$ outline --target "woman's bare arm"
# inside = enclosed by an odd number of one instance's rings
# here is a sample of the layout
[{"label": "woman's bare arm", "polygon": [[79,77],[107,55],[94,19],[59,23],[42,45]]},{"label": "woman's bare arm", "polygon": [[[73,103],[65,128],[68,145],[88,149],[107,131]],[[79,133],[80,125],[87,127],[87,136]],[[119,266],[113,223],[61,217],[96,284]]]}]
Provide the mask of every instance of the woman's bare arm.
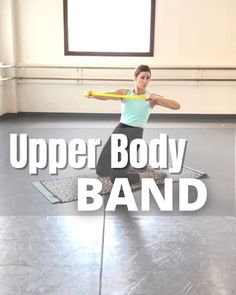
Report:
[{"label": "woman's bare arm", "polygon": [[176,101],[171,99],[168,99],[163,96],[157,94],[151,93],[150,92],[147,96],[147,100],[149,100],[151,107],[154,107],[156,105],[160,105],[160,106],[172,109],[178,109],[180,108],[180,104]]}]

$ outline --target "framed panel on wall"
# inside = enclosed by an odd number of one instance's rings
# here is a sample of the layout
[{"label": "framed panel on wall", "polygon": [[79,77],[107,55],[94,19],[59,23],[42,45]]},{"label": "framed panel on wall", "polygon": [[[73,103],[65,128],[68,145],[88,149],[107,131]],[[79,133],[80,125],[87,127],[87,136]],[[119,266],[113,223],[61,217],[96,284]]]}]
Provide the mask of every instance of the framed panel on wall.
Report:
[{"label": "framed panel on wall", "polygon": [[110,56],[153,56],[154,48],[155,7],[155,0],[68,0],[64,0],[64,43],[65,55]]}]

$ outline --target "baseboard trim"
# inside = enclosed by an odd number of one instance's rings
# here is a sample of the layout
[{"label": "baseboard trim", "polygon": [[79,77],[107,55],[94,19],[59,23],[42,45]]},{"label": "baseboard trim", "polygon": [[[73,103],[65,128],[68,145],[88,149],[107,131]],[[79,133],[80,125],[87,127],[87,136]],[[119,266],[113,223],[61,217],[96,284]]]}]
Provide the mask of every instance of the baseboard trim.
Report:
[{"label": "baseboard trim", "polygon": [[[70,120],[74,119],[78,120],[79,119],[90,120],[92,118],[96,120],[105,120],[103,119],[110,120],[119,119],[120,114],[116,113],[115,114],[101,113],[97,114],[91,113],[61,113],[29,112],[20,112],[18,113],[7,113],[0,116],[0,121],[11,119],[22,118],[57,118],[70,119]],[[164,120],[185,121],[183,120],[190,121],[213,121],[217,120],[232,121],[236,121],[236,114],[161,114],[153,113],[150,117],[150,121],[154,120],[161,120],[166,121]]]}]

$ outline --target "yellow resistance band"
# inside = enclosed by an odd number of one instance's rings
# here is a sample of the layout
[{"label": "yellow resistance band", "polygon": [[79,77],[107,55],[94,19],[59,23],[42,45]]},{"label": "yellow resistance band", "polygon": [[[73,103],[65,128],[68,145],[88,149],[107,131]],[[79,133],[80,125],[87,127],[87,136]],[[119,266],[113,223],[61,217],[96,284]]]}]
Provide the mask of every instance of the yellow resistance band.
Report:
[{"label": "yellow resistance band", "polygon": [[107,93],[91,92],[85,92],[84,95],[87,96],[99,96],[104,97],[119,98],[136,99],[146,99],[146,96],[142,95],[127,95],[111,94]]}]

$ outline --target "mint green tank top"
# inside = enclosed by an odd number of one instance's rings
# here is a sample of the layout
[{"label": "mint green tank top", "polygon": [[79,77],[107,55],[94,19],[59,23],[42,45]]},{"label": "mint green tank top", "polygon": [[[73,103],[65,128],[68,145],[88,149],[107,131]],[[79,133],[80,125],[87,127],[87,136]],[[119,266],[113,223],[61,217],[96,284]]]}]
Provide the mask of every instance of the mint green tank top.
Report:
[{"label": "mint green tank top", "polygon": [[[146,124],[150,115],[151,109],[149,102],[143,99],[122,99],[121,111],[121,115],[120,122],[134,127],[139,127],[143,128]],[[128,95],[134,95],[133,90],[129,90],[127,94]]]}]

